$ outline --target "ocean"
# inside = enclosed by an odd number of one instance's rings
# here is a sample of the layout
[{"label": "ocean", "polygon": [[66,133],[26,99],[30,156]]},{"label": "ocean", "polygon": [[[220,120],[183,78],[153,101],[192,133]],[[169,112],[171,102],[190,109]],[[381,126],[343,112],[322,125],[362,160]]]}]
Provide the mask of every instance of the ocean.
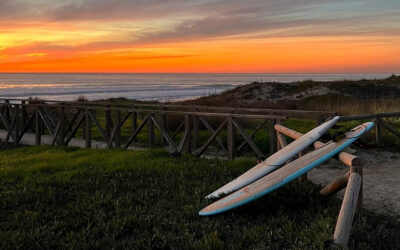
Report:
[{"label": "ocean", "polygon": [[123,97],[130,99],[145,100],[172,101],[186,99],[190,99],[213,94],[217,94],[221,92],[235,87],[257,81],[270,82],[290,82],[308,80],[328,81],[337,80],[382,79],[390,76],[390,74],[137,74],[67,73],[0,73],[0,98],[38,98],[50,100],[57,100],[68,101],[75,100],[81,96],[88,100],[95,100],[108,98]]}]

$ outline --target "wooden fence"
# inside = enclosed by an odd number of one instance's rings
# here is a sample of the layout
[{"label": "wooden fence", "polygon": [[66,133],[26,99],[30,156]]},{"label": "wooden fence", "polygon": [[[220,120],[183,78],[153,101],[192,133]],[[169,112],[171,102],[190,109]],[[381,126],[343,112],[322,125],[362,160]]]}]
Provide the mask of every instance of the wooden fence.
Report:
[{"label": "wooden fence", "polygon": [[[0,101],[0,138],[8,143],[37,145],[45,144],[56,145],[71,145],[89,148],[125,148],[167,146],[172,154],[191,153],[196,156],[202,156],[211,144],[220,149],[214,151],[224,152],[228,159],[232,160],[247,144],[253,153],[260,159],[265,159],[267,155],[276,151],[277,143],[274,125],[288,118],[313,119],[318,123],[335,114],[328,112],[242,108],[235,108],[177,105],[141,104],[123,104],[96,102],[68,102],[4,99]],[[262,148],[253,138],[260,129],[269,134],[269,147]],[[147,144],[138,144],[138,136],[146,137]],[[200,132],[203,136],[203,140],[198,139]],[[208,135],[208,139],[204,140],[204,134]],[[93,139],[94,132],[98,137]],[[242,140],[237,144],[239,136]]]}]

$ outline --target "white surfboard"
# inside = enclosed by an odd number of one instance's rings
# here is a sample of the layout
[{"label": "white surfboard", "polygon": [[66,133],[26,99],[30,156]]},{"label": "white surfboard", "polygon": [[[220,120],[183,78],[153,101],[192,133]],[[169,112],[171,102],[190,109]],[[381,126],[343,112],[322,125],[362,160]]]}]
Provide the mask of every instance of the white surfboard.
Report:
[{"label": "white surfboard", "polygon": [[219,197],[224,194],[228,194],[241,188],[255,181],[269,173],[275,170],[284,164],[290,159],[296,155],[314,142],[318,139],[325,133],[341,118],[337,116],[332,119],[313,129],[296,140],[286,146],[279,151],[269,157],[264,161],[258,164],[240,176],[217,190],[206,196],[206,198],[215,198]]},{"label": "white surfboard", "polygon": [[337,142],[332,141],[317,149],[308,153],[301,157],[287,164],[281,168],[268,175],[265,176],[243,188],[217,201],[206,207],[199,212],[199,215],[206,216],[213,215],[227,211],[252,201],[269,193],[283,186],[304,174],[315,167],[329,159],[351,144],[374,126],[373,122],[367,122],[349,131],[345,134],[344,138]]}]

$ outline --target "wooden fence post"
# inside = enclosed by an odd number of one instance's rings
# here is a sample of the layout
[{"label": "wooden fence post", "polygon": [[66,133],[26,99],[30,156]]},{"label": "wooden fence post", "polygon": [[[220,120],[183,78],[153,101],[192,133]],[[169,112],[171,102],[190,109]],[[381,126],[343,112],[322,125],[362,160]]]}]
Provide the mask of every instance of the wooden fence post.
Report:
[{"label": "wooden fence post", "polygon": [[192,149],[195,150],[197,149],[198,140],[199,124],[199,120],[197,115],[193,115],[192,117],[193,123],[193,136],[192,145]]},{"label": "wooden fence post", "polygon": [[[59,118],[60,126],[58,136],[58,145],[64,145],[65,125],[65,121],[66,117],[65,112],[65,108],[63,107],[59,107]],[[63,103],[60,104],[63,105]]]},{"label": "wooden fence post", "polygon": [[154,127],[154,123],[152,119],[151,118],[151,113],[149,113],[147,114],[148,120],[147,118],[148,128],[148,145],[150,148],[154,148],[155,144],[155,140]]},{"label": "wooden fence post", "polygon": [[41,145],[41,141],[42,127],[42,121],[39,112],[39,106],[38,106],[35,111],[35,145]]},{"label": "wooden fence post", "polygon": [[118,148],[121,146],[121,133],[122,129],[121,118],[121,110],[117,110],[116,115],[116,122],[115,126],[117,126],[117,128],[115,138],[115,147]]},{"label": "wooden fence post", "polygon": [[[161,125],[165,131],[168,131],[167,115],[166,113],[162,113],[161,116]],[[165,138],[162,135],[161,137],[161,141],[162,143],[166,143],[167,142]],[[163,106],[162,110],[166,110],[165,106],[164,108]]]},{"label": "wooden fence post", "polygon": [[86,148],[91,148],[91,122],[89,114],[89,112],[88,108],[86,108],[85,113],[85,122],[84,120],[85,128],[85,134],[86,144]]},{"label": "wooden fence post", "polygon": [[6,103],[5,108],[5,118],[9,124],[10,123],[11,123],[10,119],[9,108],[9,102],[10,104],[9,100],[5,100],[5,105]]},{"label": "wooden fence post", "polygon": [[376,144],[379,146],[383,145],[382,144],[382,121],[380,117],[377,117],[375,127],[376,125]]},{"label": "wooden fence post", "polygon": [[276,120],[275,119],[271,119],[270,121],[269,119],[269,128],[270,146],[269,153],[270,155],[274,154],[277,150],[277,139],[275,129]]},{"label": "wooden fence post", "polygon": [[234,126],[232,121],[233,117],[230,115],[228,116],[227,127],[227,138],[228,160],[230,161],[234,160],[235,154],[235,133]]},{"label": "wooden fence post", "polygon": [[15,147],[18,146],[19,138],[20,123],[19,118],[19,105],[15,105],[14,114],[15,123],[14,124],[14,145]]},{"label": "wooden fence post", "polygon": [[28,116],[25,106],[26,102],[24,100],[22,101],[21,102],[21,110],[22,114],[21,119],[22,117],[22,121],[21,123],[23,128],[25,127]]},{"label": "wooden fence post", "polygon": [[191,151],[191,135],[192,125],[191,116],[189,115],[185,115],[185,131],[187,131],[188,135],[186,139],[185,146],[185,153],[191,153],[192,149]]},{"label": "wooden fence post", "polygon": [[110,106],[108,103],[107,108],[105,112],[105,118],[106,134],[107,138],[110,138],[112,129],[113,124],[112,126],[111,114],[110,107]]}]

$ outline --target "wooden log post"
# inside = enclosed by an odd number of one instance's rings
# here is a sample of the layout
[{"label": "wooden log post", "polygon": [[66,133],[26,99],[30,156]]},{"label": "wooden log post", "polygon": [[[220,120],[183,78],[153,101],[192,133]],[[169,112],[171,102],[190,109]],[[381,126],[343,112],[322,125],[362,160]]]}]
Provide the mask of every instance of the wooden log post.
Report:
[{"label": "wooden log post", "polygon": [[155,140],[154,127],[154,123],[152,119],[151,120],[151,115],[149,112],[147,115],[148,131],[148,145],[150,148],[154,148],[155,144]]},{"label": "wooden log post", "polygon": [[5,105],[6,103],[5,107],[5,111],[4,115],[6,120],[7,120],[8,123],[11,123],[9,106],[10,103],[9,100],[5,100]]},{"label": "wooden log post", "polygon": [[23,101],[21,101],[21,110],[22,114],[21,119],[22,119],[21,124],[23,128],[24,128],[27,122],[28,116],[26,109],[26,103],[23,99]]},{"label": "wooden log post", "polygon": [[193,115],[192,118],[193,122],[193,126],[192,128],[193,132],[192,145],[192,149],[195,150],[197,149],[198,140],[199,124],[199,119],[197,115]]},{"label": "wooden log post", "polygon": [[39,107],[37,107],[35,111],[35,145],[41,145],[41,137],[43,128],[42,127],[42,122],[39,111]]},{"label": "wooden log post", "polygon": [[107,108],[105,112],[105,118],[106,134],[107,138],[110,138],[112,130],[113,125],[112,123],[111,114],[110,105],[107,105]]},{"label": "wooden log post", "polygon": [[276,120],[274,119],[272,119],[268,121],[270,141],[269,155],[270,155],[274,154],[277,150],[277,139],[275,129]]},{"label": "wooden log post", "polygon": [[87,107],[84,111],[85,113],[85,119],[83,120],[82,125],[82,139],[84,140],[86,139],[87,125],[87,123],[86,125],[88,119],[86,119],[86,117],[90,117],[89,116],[87,113]]},{"label": "wooden log post", "polygon": [[333,247],[338,248],[347,248],[348,241],[350,236],[353,220],[358,204],[359,196],[361,188],[362,181],[362,177],[359,173],[359,168],[355,167],[350,169],[350,174],[348,182],[342,204],[339,214],[333,238]]},{"label": "wooden log post", "polygon": [[84,126],[85,124],[84,132],[85,130],[86,147],[87,148],[91,148],[91,122],[89,114],[89,112],[88,108],[86,108],[85,113]]},{"label": "wooden log post", "polygon": [[191,115],[186,115],[185,118],[185,131],[187,131],[188,135],[186,138],[185,147],[184,146],[185,153],[191,153],[192,151],[192,147],[191,149],[192,144],[191,139],[192,123],[192,119]]},{"label": "wooden log post", "polygon": [[228,160],[230,161],[234,160],[235,154],[235,139],[236,139],[234,127],[232,120],[234,118],[230,115],[229,114],[227,121],[227,140]]},{"label": "wooden log post", "polygon": [[349,171],[353,171],[357,173],[361,176],[361,181],[360,188],[357,205],[355,213],[355,217],[356,221],[361,221],[361,220],[363,216],[363,180],[364,182],[363,175],[363,167],[359,166],[353,168]]},{"label": "wooden log post", "polygon": [[20,106],[19,105],[15,105],[14,110],[14,120],[15,118],[14,127],[14,146],[17,147],[19,143],[19,139],[20,123],[19,110]]},{"label": "wooden log post", "polygon": [[121,110],[117,110],[116,113],[116,117],[115,126],[117,126],[117,128],[115,136],[115,146],[116,148],[120,148],[121,146],[121,133],[122,129],[121,114]]},{"label": "wooden log post", "polygon": [[379,146],[383,145],[382,144],[382,121],[380,117],[379,116],[376,120],[375,124],[376,130],[376,144]]}]

